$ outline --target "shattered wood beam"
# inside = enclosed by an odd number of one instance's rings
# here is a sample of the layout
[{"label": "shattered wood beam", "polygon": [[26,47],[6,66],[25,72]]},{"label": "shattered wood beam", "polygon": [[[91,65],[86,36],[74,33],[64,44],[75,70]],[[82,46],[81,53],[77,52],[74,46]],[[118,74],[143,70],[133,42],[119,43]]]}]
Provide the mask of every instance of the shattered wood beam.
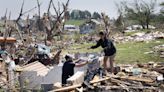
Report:
[{"label": "shattered wood beam", "polygon": [[153,83],[155,81],[150,78],[146,78],[140,77],[142,78],[134,76],[130,76],[126,77],[128,76],[122,76],[124,77],[119,77],[123,80],[129,80],[142,82],[149,83]]},{"label": "shattered wood beam", "polygon": [[[70,91],[82,86],[81,84],[77,84],[79,85],[75,85],[61,88],[50,91],[48,92],[57,92]],[[112,77],[105,77],[107,78],[103,78],[99,80],[94,80],[90,82],[92,84],[100,82],[107,80],[108,80]]]},{"label": "shattered wood beam", "polygon": [[129,86],[133,84],[126,82],[116,79],[112,78],[111,79],[110,81],[116,83],[124,84],[125,85],[129,85]]},{"label": "shattered wood beam", "polygon": [[[132,86],[128,86],[127,89],[137,89],[135,90],[140,89],[142,90],[147,89],[152,90],[156,90],[155,92],[159,92],[157,91],[159,88],[157,87],[144,87],[146,86],[138,87]],[[106,90],[117,89],[126,89],[119,86],[108,86],[107,85]],[[155,91],[150,91],[153,92]],[[127,92],[127,91],[126,90],[126,92]],[[129,92],[129,91],[128,90],[128,92]],[[145,92],[145,91],[144,90],[144,92]]]}]

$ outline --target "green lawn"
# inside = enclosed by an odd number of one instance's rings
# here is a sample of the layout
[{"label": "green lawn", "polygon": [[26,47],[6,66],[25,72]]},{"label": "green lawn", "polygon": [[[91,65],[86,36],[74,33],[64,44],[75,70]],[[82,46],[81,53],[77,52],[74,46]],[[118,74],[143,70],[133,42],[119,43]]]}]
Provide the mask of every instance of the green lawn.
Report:
[{"label": "green lawn", "polygon": [[158,55],[150,54],[145,54],[145,52],[148,52],[152,50],[152,46],[153,47],[157,45],[160,45],[164,43],[164,40],[160,40],[156,41],[151,41],[148,43],[142,42],[136,43],[132,42],[121,44],[117,44],[117,51],[118,49],[117,53],[116,60],[118,63],[133,63],[137,61],[139,61],[141,63],[152,61],[157,62],[164,62],[164,59],[159,57]]},{"label": "green lawn", "polygon": [[65,23],[67,24],[74,25],[78,26],[84,23],[86,21],[84,20],[69,20]]},{"label": "green lawn", "polygon": [[[145,54],[145,52],[148,52],[152,50],[152,46],[153,47],[157,45],[160,45],[164,43],[164,40],[158,40],[154,41],[150,41],[149,43],[143,42],[130,42],[126,43],[116,44],[117,52],[116,59],[116,63],[132,63],[130,64],[137,62],[135,61],[139,61],[140,63],[151,62],[149,61],[160,62],[164,62],[164,59],[159,57],[159,56],[152,54]],[[97,52],[97,53],[101,51],[102,49],[101,47],[93,50],[91,49],[92,50],[87,50],[87,48],[95,44],[93,43],[84,43],[86,44],[82,44],[78,45],[76,44],[70,47],[70,50],[65,50],[65,52],[69,52],[68,51],[73,53],[76,52],[83,52],[81,53],[90,52]]]}]

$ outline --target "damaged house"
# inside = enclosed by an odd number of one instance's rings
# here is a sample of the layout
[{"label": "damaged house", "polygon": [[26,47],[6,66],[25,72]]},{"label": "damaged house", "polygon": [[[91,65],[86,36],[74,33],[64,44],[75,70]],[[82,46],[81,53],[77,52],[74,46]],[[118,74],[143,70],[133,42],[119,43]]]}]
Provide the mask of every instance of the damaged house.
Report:
[{"label": "damaged house", "polygon": [[102,25],[102,22],[95,19],[90,19],[92,20],[87,21],[83,24],[79,26],[80,30],[80,32],[81,34],[85,34],[93,32]]}]

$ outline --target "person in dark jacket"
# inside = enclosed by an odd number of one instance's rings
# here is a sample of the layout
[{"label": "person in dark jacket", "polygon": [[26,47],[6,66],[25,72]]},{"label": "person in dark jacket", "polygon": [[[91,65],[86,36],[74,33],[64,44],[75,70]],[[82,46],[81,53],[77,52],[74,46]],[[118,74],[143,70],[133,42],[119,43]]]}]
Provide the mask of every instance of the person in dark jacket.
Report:
[{"label": "person in dark jacket", "polygon": [[89,62],[75,63],[74,63],[71,56],[70,55],[66,55],[65,57],[66,61],[63,65],[62,70],[62,85],[65,86],[66,86],[67,82],[67,79],[72,76],[74,75],[74,67],[81,67],[87,64]]},{"label": "person in dark jacket", "polygon": [[104,57],[103,64],[104,69],[107,70],[108,69],[107,66],[107,62],[109,59],[110,65],[110,72],[113,73],[113,64],[116,52],[116,49],[113,43],[109,38],[108,40],[104,32],[100,32],[99,34],[100,38],[96,45],[94,46],[89,47],[92,49],[94,49],[100,46],[103,48],[103,51],[105,55]]}]

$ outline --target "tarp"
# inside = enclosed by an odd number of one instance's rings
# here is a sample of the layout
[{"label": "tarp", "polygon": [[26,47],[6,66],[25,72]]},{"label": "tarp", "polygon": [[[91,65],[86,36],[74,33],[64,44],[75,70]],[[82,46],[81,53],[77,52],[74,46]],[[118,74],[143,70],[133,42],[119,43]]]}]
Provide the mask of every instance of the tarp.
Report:
[{"label": "tarp", "polygon": [[50,51],[50,48],[47,46],[43,44],[37,44],[38,49],[37,47],[38,53],[39,54],[45,54],[49,55]]}]

